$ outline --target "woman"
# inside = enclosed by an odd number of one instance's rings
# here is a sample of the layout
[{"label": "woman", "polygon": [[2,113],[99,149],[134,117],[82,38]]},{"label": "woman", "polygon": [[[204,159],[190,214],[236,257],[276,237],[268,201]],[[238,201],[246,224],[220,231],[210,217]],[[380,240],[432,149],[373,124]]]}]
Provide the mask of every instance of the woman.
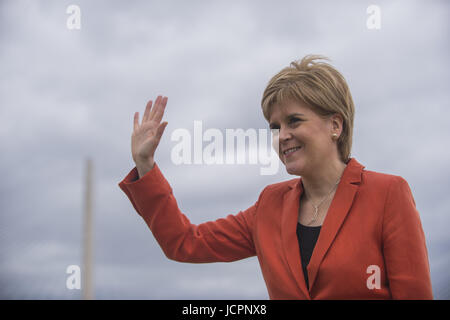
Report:
[{"label": "woman", "polygon": [[349,89],[343,76],[328,63],[317,61],[321,56],[307,56],[300,61],[294,62],[271,79],[263,95],[262,104],[263,113],[270,126],[276,133],[275,146],[288,173],[302,177],[267,186],[253,206],[235,215],[197,225],[191,224],[188,218],[180,212],[170,186],[154,160],[154,153],[168,122],[161,123],[168,97],[158,97],[152,109],[152,100],[147,104],[141,125],[138,112],[134,118],[134,129],[132,137],[132,153],[136,166],[119,185],[148,225],[167,257],[176,261],[196,263],[233,261],[257,255],[271,299],[433,299],[427,250],[419,214],[407,182],[401,177],[366,170],[356,159],[350,157],[354,112],[354,106]]}]

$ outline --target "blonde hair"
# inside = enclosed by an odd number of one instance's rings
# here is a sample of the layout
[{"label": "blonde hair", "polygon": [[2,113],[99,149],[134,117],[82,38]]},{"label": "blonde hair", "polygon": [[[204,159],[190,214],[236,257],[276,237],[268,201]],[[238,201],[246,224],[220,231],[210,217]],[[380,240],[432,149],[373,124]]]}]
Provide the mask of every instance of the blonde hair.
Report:
[{"label": "blonde hair", "polygon": [[314,55],[307,55],[301,60],[291,62],[290,66],[283,69],[270,80],[264,92],[261,104],[264,116],[269,122],[271,112],[274,105],[280,104],[290,101],[296,102],[297,101],[304,103],[314,112],[320,116],[325,117],[335,114],[340,114],[343,119],[343,130],[337,142],[339,154],[342,161],[347,162],[350,156],[352,141],[354,113],[355,113],[353,100],[347,84],[343,76],[332,66],[325,62],[318,62],[314,60],[330,60],[324,56]]}]

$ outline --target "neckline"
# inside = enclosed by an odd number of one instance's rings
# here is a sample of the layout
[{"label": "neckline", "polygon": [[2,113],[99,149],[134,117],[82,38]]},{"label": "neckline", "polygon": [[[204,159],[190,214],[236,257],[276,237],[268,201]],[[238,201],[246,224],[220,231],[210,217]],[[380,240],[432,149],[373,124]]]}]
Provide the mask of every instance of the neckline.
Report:
[{"label": "neckline", "polygon": [[323,225],[317,226],[306,226],[302,224],[299,222],[298,221],[298,225],[299,225],[304,228],[312,228],[310,229],[317,228],[321,228],[322,226]]}]

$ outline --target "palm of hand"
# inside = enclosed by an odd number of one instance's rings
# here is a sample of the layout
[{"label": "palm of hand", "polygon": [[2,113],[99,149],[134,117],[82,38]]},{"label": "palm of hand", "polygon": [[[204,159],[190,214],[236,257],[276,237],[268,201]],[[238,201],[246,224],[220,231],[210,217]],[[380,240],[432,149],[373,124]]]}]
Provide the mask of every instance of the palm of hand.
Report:
[{"label": "palm of hand", "polygon": [[168,99],[167,97],[158,96],[152,109],[152,101],[148,101],[141,124],[139,124],[139,112],[136,112],[134,116],[134,125],[131,143],[133,160],[137,165],[144,164],[153,166],[154,158],[154,154],[167,124],[167,122],[161,122]]}]

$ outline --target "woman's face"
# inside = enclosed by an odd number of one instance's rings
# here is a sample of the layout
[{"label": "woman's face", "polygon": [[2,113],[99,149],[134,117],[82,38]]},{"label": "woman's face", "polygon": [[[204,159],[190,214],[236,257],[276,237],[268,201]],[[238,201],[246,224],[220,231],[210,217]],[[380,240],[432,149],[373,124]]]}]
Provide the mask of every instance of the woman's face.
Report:
[{"label": "woman's face", "polygon": [[[342,127],[339,123],[338,117],[334,116],[327,119],[321,118],[309,108],[303,104],[298,102],[288,102],[281,105],[274,106],[271,113],[269,123],[271,129],[279,129],[278,135],[274,133],[274,148],[277,149],[276,144],[279,143],[279,156],[281,160],[285,165],[288,173],[301,176],[318,169],[325,163],[338,156],[337,145],[332,138],[332,133],[337,133],[338,138]],[[289,150],[293,148],[297,149]]]}]

